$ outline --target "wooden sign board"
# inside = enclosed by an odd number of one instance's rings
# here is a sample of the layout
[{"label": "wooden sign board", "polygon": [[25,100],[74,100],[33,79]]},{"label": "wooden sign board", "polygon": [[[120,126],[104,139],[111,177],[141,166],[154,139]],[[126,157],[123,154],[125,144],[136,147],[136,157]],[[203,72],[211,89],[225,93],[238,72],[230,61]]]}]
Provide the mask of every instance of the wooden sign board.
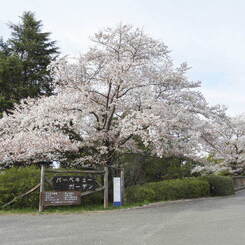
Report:
[{"label": "wooden sign board", "polygon": [[59,191],[63,191],[67,190],[72,191],[94,191],[98,186],[94,177],[86,176],[54,176],[52,180],[54,190]]},{"label": "wooden sign board", "polygon": [[77,191],[50,191],[46,192],[43,192],[41,193],[42,203],[44,207],[50,206],[54,206],[73,205],[80,205],[81,203],[81,193]]}]

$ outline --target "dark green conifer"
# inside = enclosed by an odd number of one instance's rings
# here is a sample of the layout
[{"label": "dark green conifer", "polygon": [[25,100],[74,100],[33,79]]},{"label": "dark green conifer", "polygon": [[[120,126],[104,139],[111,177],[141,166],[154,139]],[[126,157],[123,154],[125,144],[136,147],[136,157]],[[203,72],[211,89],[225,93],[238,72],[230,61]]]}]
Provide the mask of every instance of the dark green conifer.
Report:
[{"label": "dark green conifer", "polygon": [[31,97],[36,97],[42,95],[51,95],[53,91],[52,73],[48,65],[57,58],[58,52],[55,41],[50,41],[50,32],[42,32],[42,23],[40,20],[36,20],[34,14],[31,12],[25,12],[20,18],[21,20],[19,24],[10,24],[9,26],[11,30],[11,37],[5,42],[0,38],[0,116],[3,111],[9,112],[7,110],[12,109],[13,104],[24,98]]},{"label": "dark green conifer", "polygon": [[36,20],[34,14],[31,12],[25,12],[21,18],[21,23],[17,24],[10,24],[11,31],[12,29],[11,37],[8,41],[11,54],[19,57],[22,62],[23,68],[21,79],[22,84],[22,88],[19,95],[19,99],[30,96],[30,97],[34,97],[45,94],[48,95],[52,94],[53,87],[52,84],[52,78],[50,69],[48,67],[52,61],[54,61],[57,56],[58,52],[58,48],[56,46],[56,42],[49,39],[50,33],[48,32],[42,32],[42,23],[40,20]]}]

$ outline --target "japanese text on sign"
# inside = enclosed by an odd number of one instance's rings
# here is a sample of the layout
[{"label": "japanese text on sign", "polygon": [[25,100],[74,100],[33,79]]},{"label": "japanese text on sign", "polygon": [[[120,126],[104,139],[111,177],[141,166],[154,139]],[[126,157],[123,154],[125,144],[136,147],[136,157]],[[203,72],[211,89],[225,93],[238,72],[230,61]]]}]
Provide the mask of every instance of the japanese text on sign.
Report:
[{"label": "japanese text on sign", "polygon": [[48,192],[44,192],[41,194],[42,196],[43,205],[46,206],[51,206],[70,205],[77,205],[81,204],[81,196],[80,192],[74,191],[76,192],[66,191],[68,192],[63,191],[53,192],[55,191],[50,191]]},{"label": "japanese text on sign", "polygon": [[96,189],[98,185],[95,178],[88,176],[55,176],[52,180],[53,185],[55,190],[67,190],[86,191],[92,191]]}]

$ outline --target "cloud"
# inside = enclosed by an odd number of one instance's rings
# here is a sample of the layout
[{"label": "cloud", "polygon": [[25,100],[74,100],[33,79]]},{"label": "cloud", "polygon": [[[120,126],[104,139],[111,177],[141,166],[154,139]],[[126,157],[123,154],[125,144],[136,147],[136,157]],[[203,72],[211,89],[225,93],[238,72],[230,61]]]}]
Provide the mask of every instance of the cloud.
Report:
[{"label": "cloud", "polygon": [[202,88],[201,91],[204,95],[207,100],[211,105],[220,104],[225,104],[228,108],[227,112],[229,116],[233,116],[244,113],[245,109],[244,107],[245,103],[245,96],[241,93],[240,95],[237,91],[237,87],[236,89],[228,90],[222,89],[224,90],[210,89],[206,88]]}]

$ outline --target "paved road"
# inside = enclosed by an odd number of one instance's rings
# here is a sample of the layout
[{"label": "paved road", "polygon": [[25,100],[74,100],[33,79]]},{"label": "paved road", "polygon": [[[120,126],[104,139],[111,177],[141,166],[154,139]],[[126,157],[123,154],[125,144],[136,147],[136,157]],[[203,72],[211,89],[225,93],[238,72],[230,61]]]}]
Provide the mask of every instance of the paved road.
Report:
[{"label": "paved road", "polygon": [[162,204],[152,207],[137,209],[123,210],[81,214],[77,215],[24,215],[0,216],[0,245],[7,245],[97,245],[196,245],[238,245],[245,244],[245,192],[243,191],[234,196],[217,198],[174,202]]}]

